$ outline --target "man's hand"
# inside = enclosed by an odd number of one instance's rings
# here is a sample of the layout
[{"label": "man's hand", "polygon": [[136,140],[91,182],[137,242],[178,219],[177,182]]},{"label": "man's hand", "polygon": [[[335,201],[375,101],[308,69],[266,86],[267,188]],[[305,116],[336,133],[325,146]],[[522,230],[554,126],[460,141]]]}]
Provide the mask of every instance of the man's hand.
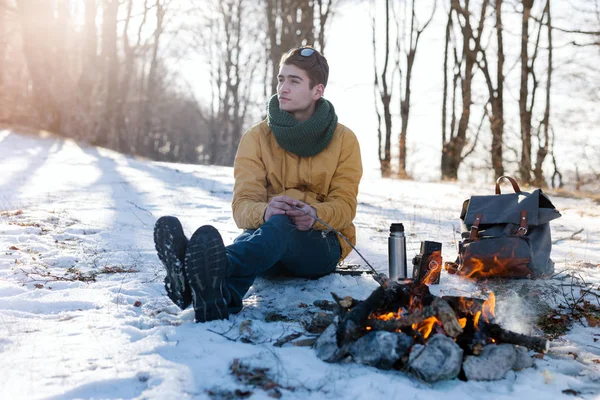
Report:
[{"label": "man's hand", "polygon": [[[265,213],[265,222],[269,220],[274,215],[284,215],[288,216],[299,230],[304,231],[309,230],[314,225],[315,219],[312,217],[318,217],[315,209],[306,203],[293,199],[287,196],[277,196],[272,199],[269,204]],[[300,210],[296,209],[297,206]]]},{"label": "man's hand", "polygon": [[273,215],[288,215],[285,213],[294,209],[293,203],[297,201],[287,196],[282,195],[274,197],[269,203],[264,217],[265,222],[269,220]]},{"label": "man's hand", "polygon": [[302,211],[294,209],[294,210],[287,212],[287,214],[292,220],[298,229],[298,230],[303,231],[309,230],[314,224],[316,220],[312,217],[317,217],[317,213],[315,209],[309,205],[302,202],[298,202],[297,208],[298,206]]},{"label": "man's hand", "polygon": [[[310,229],[314,224],[316,220],[312,217],[317,217],[317,213],[315,209],[309,205],[300,201],[294,200],[292,205],[295,207],[290,211],[286,211],[286,215],[288,215],[295,225],[299,231],[306,231]],[[299,209],[294,208],[298,206]]]}]

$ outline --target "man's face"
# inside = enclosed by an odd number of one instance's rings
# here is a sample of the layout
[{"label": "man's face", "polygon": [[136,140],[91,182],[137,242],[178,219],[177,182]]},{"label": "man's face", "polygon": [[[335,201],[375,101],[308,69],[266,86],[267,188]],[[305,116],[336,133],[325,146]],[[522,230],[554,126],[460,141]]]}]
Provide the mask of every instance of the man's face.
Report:
[{"label": "man's face", "polygon": [[317,84],[311,89],[309,88],[310,84],[309,77],[305,71],[293,65],[289,65],[283,64],[280,68],[278,76],[278,82],[277,91],[280,107],[280,109],[289,112],[293,114],[300,113],[310,110],[318,99],[322,96],[324,88],[322,84]]}]

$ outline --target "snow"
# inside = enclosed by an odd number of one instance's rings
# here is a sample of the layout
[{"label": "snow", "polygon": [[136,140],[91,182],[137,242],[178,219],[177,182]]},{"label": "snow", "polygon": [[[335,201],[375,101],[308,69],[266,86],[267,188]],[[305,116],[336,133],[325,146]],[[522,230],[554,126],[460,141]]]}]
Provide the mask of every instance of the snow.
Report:
[{"label": "snow", "polygon": [[[595,398],[600,395],[600,345],[600,330],[578,322],[566,333],[553,341],[550,352],[536,362],[536,367],[510,374],[500,382],[463,382],[457,380],[428,385],[400,371],[384,371],[351,363],[327,364],[317,358],[313,349],[287,344],[280,348],[272,345],[277,339],[295,332],[306,332],[301,324],[315,311],[314,300],[331,299],[330,292],[362,299],[378,286],[367,273],[357,277],[334,274],[315,281],[299,279],[257,280],[246,297],[244,311],[225,320],[194,324],[192,308],[181,312],[167,297],[162,282],[165,273],[154,251],[151,228],[158,217],[169,214],[180,218],[188,236],[200,225],[211,224],[220,230],[227,245],[240,233],[231,217],[230,204],[233,181],[231,168],[149,162],[54,137],[27,136],[6,130],[0,132],[1,175],[0,180],[0,391],[1,399],[212,398],[236,398],[235,391],[252,391],[251,399],[270,398],[274,390],[242,383],[229,371],[234,359],[252,368],[265,368],[285,399],[369,399],[373,398],[464,399],[502,399]],[[492,184],[428,183],[386,180],[372,176],[361,183],[356,221],[359,250],[378,271],[387,271],[387,233],[391,221],[405,223],[409,258],[416,254],[421,240],[441,241],[445,261],[454,260],[459,232],[458,216],[462,202],[472,194],[493,193]],[[596,289],[600,283],[600,206],[591,200],[551,197],[563,217],[551,223],[555,240],[565,237],[552,248],[558,275],[549,281],[510,281],[497,289],[497,315],[504,325],[522,333],[541,334],[531,325],[542,301],[555,297],[553,305],[564,304],[570,291],[560,293],[557,288],[571,283],[573,271]],[[432,288],[433,293],[482,294],[482,287],[443,273],[441,285]],[[346,261],[365,265],[353,252]],[[269,322],[271,315],[288,317]],[[567,238],[582,227],[581,234]]]}]

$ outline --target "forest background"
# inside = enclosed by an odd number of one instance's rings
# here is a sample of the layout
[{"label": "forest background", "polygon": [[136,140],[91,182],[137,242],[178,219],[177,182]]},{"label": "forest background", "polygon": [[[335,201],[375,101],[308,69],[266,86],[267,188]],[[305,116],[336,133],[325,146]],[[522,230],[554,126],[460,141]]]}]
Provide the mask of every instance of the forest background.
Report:
[{"label": "forest background", "polygon": [[242,133],[265,116],[266,101],[276,90],[276,75],[281,54],[294,46],[313,45],[330,60],[330,81],[325,95],[335,106],[341,121],[358,134],[367,174],[423,180],[489,181],[503,174],[514,175],[523,183],[593,193],[600,173],[600,138],[598,134],[600,83],[600,0],[257,0],[193,1],[151,0],[0,0],[0,125],[50,131],[66,137],[153,160],[231,166]]}]

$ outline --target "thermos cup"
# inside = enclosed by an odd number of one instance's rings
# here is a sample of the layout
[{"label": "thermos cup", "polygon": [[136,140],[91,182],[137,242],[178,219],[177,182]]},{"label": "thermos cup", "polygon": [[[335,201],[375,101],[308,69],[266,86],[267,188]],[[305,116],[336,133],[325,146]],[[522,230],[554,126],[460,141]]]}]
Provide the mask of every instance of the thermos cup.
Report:
[{"label": "thermos cup", "polygon": [[407,265],[406,244],[406,240],[404,232],[404,227],[402,223],[392,223],[390,227],[390,233],[388,241],[388,246],[389,266],[388,273],[390,280],[395,280],[407,278]]}]

